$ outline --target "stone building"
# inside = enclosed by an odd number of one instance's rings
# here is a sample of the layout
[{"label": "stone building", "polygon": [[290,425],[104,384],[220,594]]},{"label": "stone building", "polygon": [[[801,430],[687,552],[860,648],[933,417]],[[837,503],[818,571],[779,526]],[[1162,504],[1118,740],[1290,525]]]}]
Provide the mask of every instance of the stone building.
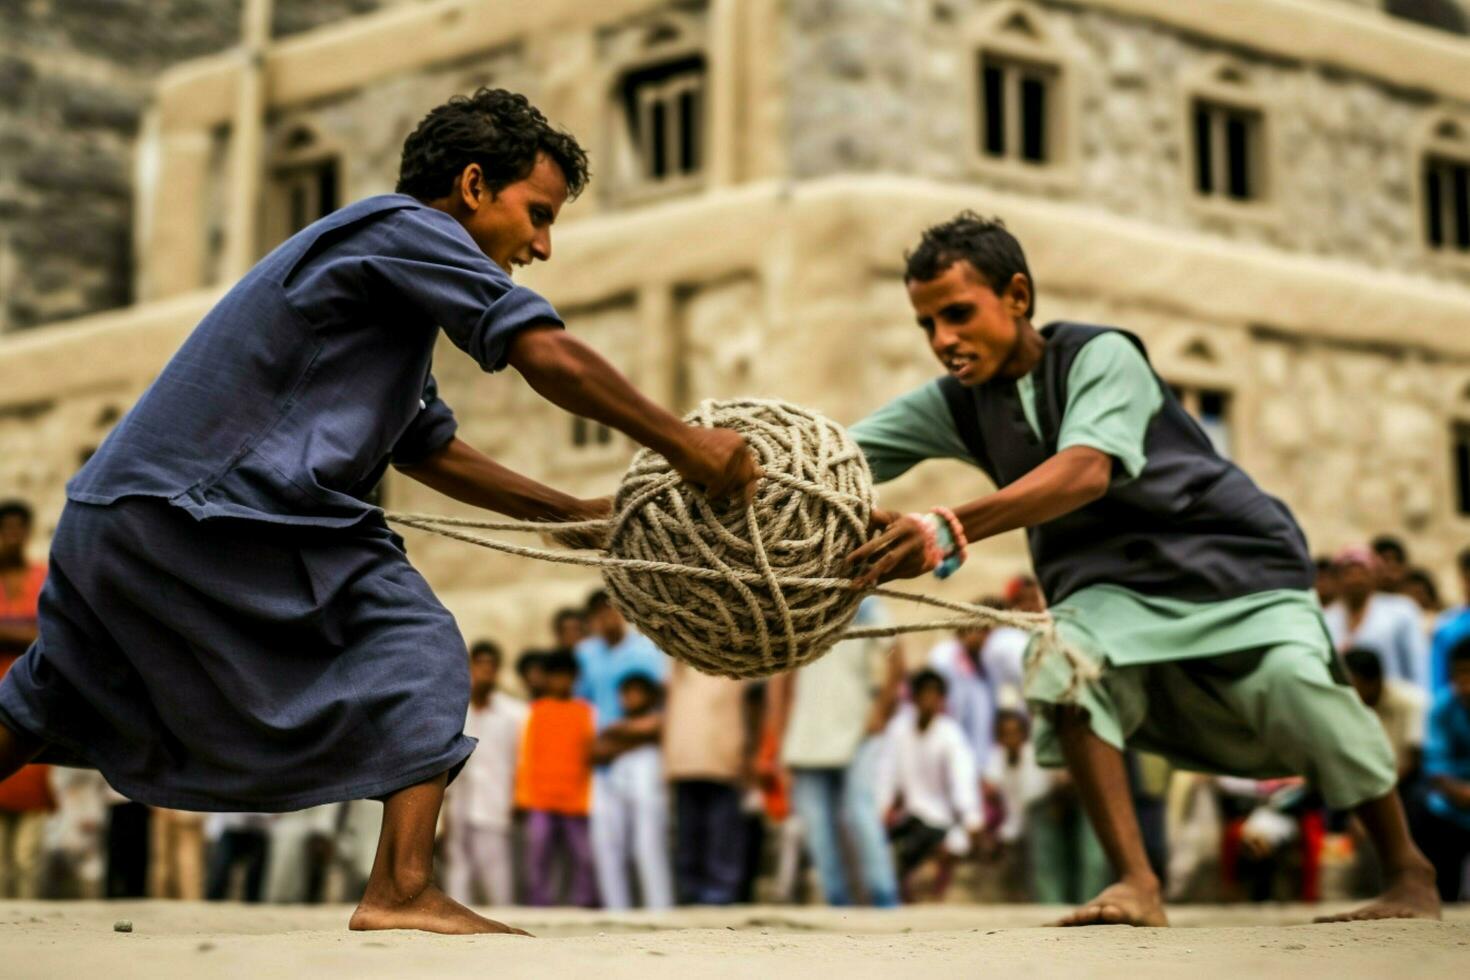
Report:
[{"label": "stone building", "polygon": [[[937,371],[911,320],[900,278],[902,254],[924,226],[964,208],[1001,215],[1025,243],[1037,282],[1039,320],[1070,318],[1128,326],[1147,341],[1157,366],[1225,449],[1298,512],[1318,552],[1391,531],[1445,579],[1470,530],[1470,48],[1457,4],[1344,0],[602,0],[401,2],[286,37],[247,34],[246,47],[174,65],[154,80],[135,144],[130,306],[0,338],[0,495],[25,494],[54,520],[66,480],[238,271],[297,227],[344,201],[393,189],[401,140],[426,110],[451,93],[489,84],[521,90],[591,149],[595,182],[558,223],[555,260],[525,274],[584,336],[661,402],[686,410],[703,397],[750,394],[786,397],[848,422]],[[511,466],[582,495],[609,493],[632,451],[623,438],[546,406],[511,374],[489,377],[445,342],[435,372],[468,441]],[[544,640],[545,613],[586,593],[589,576],[412,534],[412,555],[472,635],[489,630],[512,644]],[[910,507],[976,495],[982,478],[957,464],[925,466],[883,492],[887,506]],[[1025,563],[1015,534],[989,544],[943,591],[970,598]],[[403,478],[383,488],[389,508],[452,511],[453,505]]]}]

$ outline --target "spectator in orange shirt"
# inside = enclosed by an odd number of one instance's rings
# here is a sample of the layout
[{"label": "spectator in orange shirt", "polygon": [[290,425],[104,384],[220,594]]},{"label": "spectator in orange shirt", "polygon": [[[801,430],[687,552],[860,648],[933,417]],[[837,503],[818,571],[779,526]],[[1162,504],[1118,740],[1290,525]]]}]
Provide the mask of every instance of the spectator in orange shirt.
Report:
[{"label": "spectator in orange shirt", "polygon": [[[0,784],[0,898],[31,898],[36,896],[46,816],[55,806],[48,784],[48,766],[28,765]],[[31,509],[19,500],[0,503],[0,678],[37,638],[37,608],[47,569],[43,563],[28,563],[25,552],[34,526]]]},{"label": "spectator in orange shirt", "polygon": [[571,697],[578,670],[576,659],[569,651],[559,650],[546,655],[543,665],[545,693],[531,704],[522,743],[522,800],[527,810],[528,901],[532,906],[549,906],[555,903],[555,851],[564,850],[563,862],[569,870],[565,904],[594,908],[597,900],[588,818],[592,779],[591,754],[595,737],[594,710],[589,702]]}]

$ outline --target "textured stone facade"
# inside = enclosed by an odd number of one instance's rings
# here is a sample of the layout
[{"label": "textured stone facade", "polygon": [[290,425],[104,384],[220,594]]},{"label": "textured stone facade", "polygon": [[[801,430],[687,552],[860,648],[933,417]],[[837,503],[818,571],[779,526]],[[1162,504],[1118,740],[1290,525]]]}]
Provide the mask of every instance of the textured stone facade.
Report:
[{"label": "textured stone facade", "polygon": [[[344,201],[392,189],[403,137],[432,104],[485,83],[521,89],[590,148],[595,181],[557,226],[555,261],[525,273],[578,331],[659,401],[685,411],[705,397],[745,394],[790,398],[848,422],[935,374],[900,285],[900,257],[922,227],[966,207],[1003,215],[1026,244],[1039,287],[1039,317],[1119,324],[1140,333],[1167,380],[1227,398],[1230,451],[1266,489],[1289,501],[1319,552],[1386,530],[1406,536],[1419,559],[1444,573],[1470,533],[1470,519],[1457,513],[1449,432],[1470,410],[1470,265],[1428,256],[1419,241],[1416,156],[1433,121],[1470,115],[1470,86],[1448,71],[1441,90],[1415,81],[1413,64],[1381,58],[1384,45],[1469,67],[1436,33],[1400,28],[1360,0],[1252,6],[1320,26],[1325,53],[1292,58],[1267,34],[1255,48],[1238,40],[1250,25],[1188,23],[1187,7],[1154,0],[707,0],[607,0],[598,6],[551,0],[510,10],[491,3],[405,3],[272,47],[263,168],[302,149],[338,160]],[[231,65],[210,61],[164,76],[152,104],[157,130],[146,139],[163,175],[144,197],[154,232],[139,258],[162,298],[120,313],[0,341],[0,493],[30,496],[47,523],[61,510],[61,483],[139,393],[224,284],[212,270],[227,221]],[[633,449],[621,435],[603,439],[534,395],[512,372],[490,377],[444,340],[435,372],[467,440],[510,466],[581,495],[609,493]],[[707,55],[707,172],[669,194],[634,196],[619,182],[617,77],[627,66],[691,44]],[[596,577],[564,566],[535,565],[415,533],[411,553],[470,634],[489,630],[510,645],[542,642],[546,613],[585,594]],[[974,151],[976,47],[994,43],[1056,59],[1066,87],[1057,167],[1041,172],[988,164]],[[1264,108],[1270,156],[1266,207],[1203,206],[1193,196],[1186,164],[1188,93],[1224,86]],[[885,505],[906,509],[976,496],[984,480],[958,463],[921,467],[882,491]],[[981,545],[966,572],[937,588],[951,596],[978,596],[1024,563],[1023,541],[1015,534]],[[390,477],[387,507],[452,512],[455,506],[408,479]],[[379,4],[278,5],[277,32],[342,13]],[[57,258],[59,288],[79,289],[93,271]],[[112,153],[126,155],[137,120],[133,114],[113,131]],[[114,193],[121,238],[128,238],[127,180]]]},{"label": "textured stone facade", "polygon": [[[241,0],[0,0],[0,241],[0,332],[43,324],[126,305],[133,301],[133,216],[134,151],[152,82],[158,70],[181,61],[222,50],[238,41]],[[396,0],[276,0],[273,33],[284,37],[393,4]]]}]

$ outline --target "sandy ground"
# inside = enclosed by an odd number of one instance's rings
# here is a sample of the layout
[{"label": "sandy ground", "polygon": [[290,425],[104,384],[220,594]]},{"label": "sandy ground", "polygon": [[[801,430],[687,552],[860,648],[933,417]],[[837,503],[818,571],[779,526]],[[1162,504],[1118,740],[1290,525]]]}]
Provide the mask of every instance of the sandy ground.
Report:
[{"label": "sandy ground", "polygon": [[[935,906],[889,912],[763,907],[622,915],[566,910],[508,910],[501,916],[541,937],[441,937],[405,932],[354,934],[345,929],[348,907],[294,907],[162,902],[72,903],[0,902],[0,977],[122,980],[126,978],[306,976],[319,980],[365,977],[533,977],[543,980],[647,978],[787,978],[917,980],[978,976],[1247,978],[1254,977],[1470,977],[1470,907],[1450,913],[1444,922],[1390,922],[1319,926],[1307,924],[1320,910],[1301,907],[1177,907],[1172,930],[1037,928],[1058,910],[1029,906]],[[122,918],[133,922],[132,933],[117,933],[112,926]]]}]

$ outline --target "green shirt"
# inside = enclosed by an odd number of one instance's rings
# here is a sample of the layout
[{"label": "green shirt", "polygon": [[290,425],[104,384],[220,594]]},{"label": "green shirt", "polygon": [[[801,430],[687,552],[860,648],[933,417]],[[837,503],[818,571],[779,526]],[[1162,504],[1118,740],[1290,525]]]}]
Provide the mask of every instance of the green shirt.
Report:
[{"label": "green shirt", "polygon": [[[1064,637],[1115,665],[1154,663],[1208,656],[1299,641],[1321,649],[1327,642],[1319,604],[1312,591],[1273,590],[1217,602],[1194,602],[1144,595],[1119,586],[1102,584],[1080,589],[1052,611]],[[1123,334],[1109,333],[1092,340],[1076,355],[1067,376],[1068,397],[1058,435],[1058,450],[1084,445],[1114,457],[1120,470],[1114,480],[1134,479],[1146,468],[1146,435],[1150,423],[1164,403],[1160,385],[1142,353]],[[850,428],[879,484],[895,478],[925,459],[957,458],[978,466],[963,444],[937,382],[932,382],[891,402]],[[1016,382],[1029,425],[1040,438],[1033,376],[1029,375]]]}]

